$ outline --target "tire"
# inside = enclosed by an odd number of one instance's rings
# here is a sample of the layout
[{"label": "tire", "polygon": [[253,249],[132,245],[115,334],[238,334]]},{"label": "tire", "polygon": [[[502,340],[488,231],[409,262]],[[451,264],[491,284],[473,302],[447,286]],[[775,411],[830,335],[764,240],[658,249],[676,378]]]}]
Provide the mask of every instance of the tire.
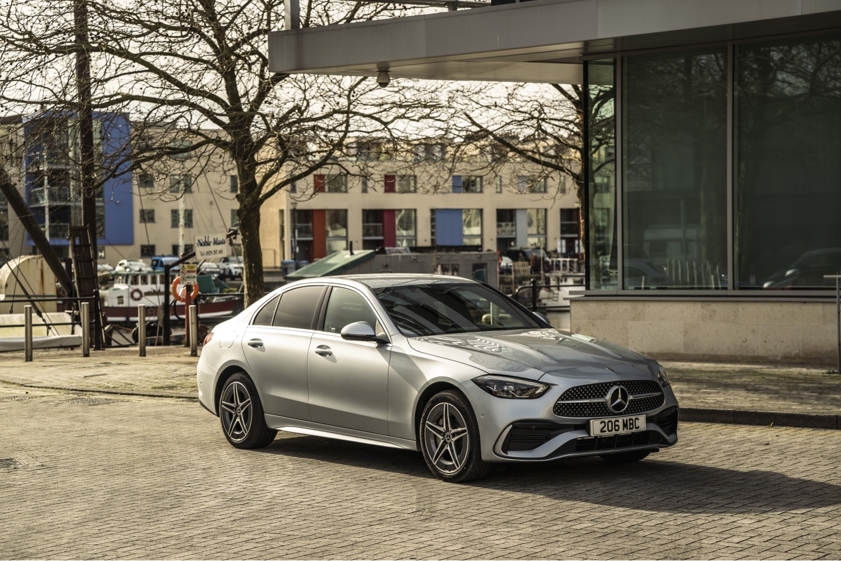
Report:
[{"label": "tire", "polygon": [[647,457],[652,452],[649,450],[636,450],[634,451],[622,452],[600,455],[600,458],[610,464],[625,464],[637,462]]},{"label": "tire", "polygon": [[492,465],[481,460],[480,435],[475,415],[465,397],[457,391],[447,390],[433,396],[426,405],[421,416],[419,431],[420,446],[425,462],[434,475],[445,481],[462,483],[479,479],[487,475]]},{"label": "tire", "polygon": [[258,394],[251,381],[244,373],[240,372],[233,375],[226,381],[221,393],[218,410],[223,432],[229,443],[236,448],[245,449],[252,449],[265,447],[273,441],[278,431],[268,428],[265,422],[264,412]]}]

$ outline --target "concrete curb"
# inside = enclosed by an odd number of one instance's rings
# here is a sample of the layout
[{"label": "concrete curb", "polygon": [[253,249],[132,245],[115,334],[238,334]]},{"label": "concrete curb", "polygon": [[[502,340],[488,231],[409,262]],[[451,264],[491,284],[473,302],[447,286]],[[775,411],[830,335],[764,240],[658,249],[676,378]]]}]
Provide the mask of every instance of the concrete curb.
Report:
[{"label": "concrete curb", "polygon": [[198,401],[196,394],[184,394],[172,392],[153,392],[121,390],[81,388],[64,386],[55,386],[28,384],[0,379],[0,383],[35,389],[43,389],[89,393],[99,393],[104,394],[162,398],[179,399]]},{"label": "concrete curb", "polygon": [[841,429],[841,415],[796,413],[748,411],[744,410],[730,410],[687,408],[680,408],[680,420],[686,422],[699,422],[765,426],[770,425],[808,428],[831,429]]}]

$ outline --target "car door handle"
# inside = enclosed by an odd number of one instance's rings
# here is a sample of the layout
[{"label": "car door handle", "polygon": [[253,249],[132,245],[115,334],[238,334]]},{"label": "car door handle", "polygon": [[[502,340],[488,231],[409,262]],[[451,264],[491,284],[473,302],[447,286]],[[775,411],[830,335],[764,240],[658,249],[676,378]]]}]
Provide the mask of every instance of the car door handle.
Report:
[{"label": "car door handle", "polygon": [[263,341],[259,339],[253,339],[248,342],[249,346],[253,348],[259,348],[263,347]]},{"label": "car door handle", "polygon": [[327,346],[325,345],[321,345],[316,348],[315,353],[321,356],[330,356],[333,354],[331,349]]}]

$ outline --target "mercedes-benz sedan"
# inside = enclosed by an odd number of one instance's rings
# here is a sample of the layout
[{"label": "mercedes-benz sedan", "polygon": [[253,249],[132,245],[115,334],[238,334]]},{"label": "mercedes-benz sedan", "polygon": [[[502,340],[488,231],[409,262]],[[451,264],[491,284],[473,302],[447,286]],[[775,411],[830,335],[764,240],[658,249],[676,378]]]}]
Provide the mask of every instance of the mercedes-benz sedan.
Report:
[{"label": "mercedes-benz sedan", "polygon": [[487,285],[451,276],[426,276],[390,274],[322,278],[292,283],[266,296],[234,318],[214,328],[206,339],[198,366],[198,388],[201,405],[220,417],[222,430],[229,443],[238,448],[257,448],[270,444],[279,430],[420,451],[431,472],[448,481],[466,481],[484,476],[495,462],[536,462],[596,454],[611,462],[633,462],[677,442],[678,404],[663,368],[654,360],[609,343],[556,331],[543,319]]}]

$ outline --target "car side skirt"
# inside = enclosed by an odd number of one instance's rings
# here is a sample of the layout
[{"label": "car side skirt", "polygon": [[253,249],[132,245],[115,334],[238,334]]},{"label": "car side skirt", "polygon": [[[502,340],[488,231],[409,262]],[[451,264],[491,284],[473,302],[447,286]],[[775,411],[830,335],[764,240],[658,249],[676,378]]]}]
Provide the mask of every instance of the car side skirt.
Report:
[{"label": "car side skirt", "polygon": [[376,434],[317,423],[313,422],[273,415],[265,414],[266,423],[271,429],[300,434],[316,436],[385,447],[417,451],[417,442],[387,435]]}]

